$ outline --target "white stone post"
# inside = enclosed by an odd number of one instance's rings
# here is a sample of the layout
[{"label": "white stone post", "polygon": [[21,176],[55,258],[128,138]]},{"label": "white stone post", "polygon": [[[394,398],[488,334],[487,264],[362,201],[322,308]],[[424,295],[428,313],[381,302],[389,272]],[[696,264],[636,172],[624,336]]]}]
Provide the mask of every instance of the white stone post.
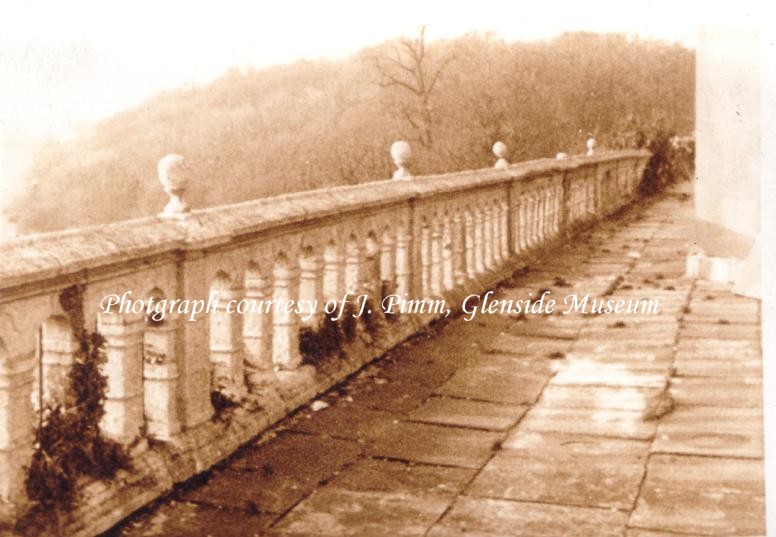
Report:
[{"label": "white stone post", "polygon": [[326,247],[323,256],[323,297],[325,302],[333,300],[341,300],[344,293],[344,264],[343,259],[336,245],[331,244]]},{"label": "white stone post", "polygon": [[11,521],[24,510],[27,500],[25,489],[26,472],[30,464],[34,448],[34,429],[35,419],[31,398],[33,387],[33,371],[37,363],[35,355],[8,357],[3,346],[0,350],[0,521],[6,520]]},{"label": "white stone post", "polygon": [[178,372],[176,350],[176,334],[178,326],[178,319],[168,315],[160,326],[145,326],[144,343],[144,384],[143,388],[144,398],[144,411],[148,435],[156,439],[168,441],[174,438],[182,429],[179,417],[178,392]]},{"label": "white stone post", "polygon": [[452,289],[454,285],[453,262],[453,244],[452,233],[450,220],[448,216],[445,216],[444,219],[442,231],[442,258],[443,276],[442,281],[444,289],[448,290]]},{"label": "white stone post", "polygon": [[390,150],[393,162],[397,169],[394,172],[392,178],[395,180],[409,180],[412,176],[407,166],[408,166],[412,156],[412,152],[410,144],[405,141],[401,140],[393,143]]},{"label": "white stone post", "polygon": [[509,214],[510,208],[506,201],[500,203],[500,212],[501,220],[500,218],[501,238],[501,259],[505,260],[509,258],[511,245],[510,246],[509,223]]},{"label": "white stone post", "polygon": [[100,312],[98,316],[98,331],[105,339],[105,348],[106,360],[103,370],[107,380],[107,388],[104,406],[105,414],[100,425],[106,436],[124,444],[132,443],[139,435],[144,421],[143,373],[144,369],[143,352],[143,335],[145,320],[140,316]]}]

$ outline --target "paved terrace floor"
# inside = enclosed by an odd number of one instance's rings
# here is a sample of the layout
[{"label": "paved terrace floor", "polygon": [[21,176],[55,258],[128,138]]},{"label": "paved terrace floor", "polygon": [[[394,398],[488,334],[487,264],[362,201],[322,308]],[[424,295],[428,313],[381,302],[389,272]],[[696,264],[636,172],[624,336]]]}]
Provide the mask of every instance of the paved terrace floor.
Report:
[{"label": "paved terrace floor", "polygon": [[691,200],[676,192],[600,227],[543,261],[498,290],[501,298],[523,298],[546,287],[557,298],[573,293],[628,299],[659,299],[659,315],[562,315],[515,317],[484,315],[469,323],[459,319],[407,343],[321,398],[331,406],[316,413],[306,407],[223,465],[112,531],[111,535],[312,536],[577,536],[764,535],[763,465],[759,302],[732,295],[728,287],[683,279],[687,241],[691,231]]}]

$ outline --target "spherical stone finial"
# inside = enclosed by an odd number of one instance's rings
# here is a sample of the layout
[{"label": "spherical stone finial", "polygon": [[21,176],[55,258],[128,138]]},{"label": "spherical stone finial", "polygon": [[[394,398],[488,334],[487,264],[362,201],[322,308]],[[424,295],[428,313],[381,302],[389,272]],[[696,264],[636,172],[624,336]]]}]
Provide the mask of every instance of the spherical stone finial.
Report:
[{"label": "spherical stone finial", "polygon": [[587,148],[587,152],[586,155],[588,156],[592,156],[595,151],[596,143],[595,138],[591,137],[587,140],[586,144]]},{"label": "spherical stone finial", "polygon": [[493,144],[492,149],[493,154],[497,157],[497,161],[493,167],[497,169],[502,169],[508,167],[509,163],[507,159],[508,148],[503,142],[498,141]]},{"label": "spherical stone finial", "polygon": [[184,157],[177,154],[168,154],[159,161],[157,170],[160,183],[161,183],[165,192],[169,195],[170,199],[164,209],[159,215],[160,218],[175,219],[185,218],[190,209],[189,205],[181,198],[186,189],[188,182]]},{"label": "spherical stone finial", "polygon": [[564,160],[568,158],[568,157],[567,153],[563,152],[559,152],[558,154],[557,152],[556,159],[559,160]]},{"label": "spherical stone finial", "polygon": [[397,167],[393,174],[393,179],[402,180],[406,180],[412,177],[407,167],[408,164],[412,156],[412,150],[410,144],[403,140],[395,141],[391,146],[390,153],[395,166]]}]

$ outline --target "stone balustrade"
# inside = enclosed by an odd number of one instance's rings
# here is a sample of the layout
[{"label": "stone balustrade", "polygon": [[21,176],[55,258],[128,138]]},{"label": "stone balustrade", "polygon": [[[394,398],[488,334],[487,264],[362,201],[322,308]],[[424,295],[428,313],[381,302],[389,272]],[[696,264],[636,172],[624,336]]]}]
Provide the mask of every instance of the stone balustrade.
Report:
[{"label": "stone balustrade", "polygon": [[[124,516],[173,484],[209,467],[270,424],[439,315],[401,315],[386,328],[382,343],[365,336],[352,344],[361,347],[359,359],[341,358],[347,365],[322,372],[303,362],[299,347],[300,330],[320,327],[325,300],[341,300],[345,292],[370,294],[378,304],[387,289],[409,299],[444,298],[453,305],[467,294],[483,292],[530,252],[562,237],[575,228],[619,209],[633,199],[649,154],[643,151],[597,152],[591,155],[508,164],[505,144],[493,146],[499,162],[495,168],[412,178],[408,171],[409,146],[405,141],[392,148],[399,169],[394,180],[299,193],[192,211],[185,202],[185,167],[180,156],[164,157],[159,172],[171,201],[160,216],[13,239],[0,244],[0,476],[0,515],[10,521],[27,507],[23,478],[34,449],[35,414],[44,404],[65,403],[67,374],[78,349],[76,322],[88,331],[98,330],[105,338],[107,388],[102,433],[136,450],[153,440],[139,459],[153,461],[160,444],[180,459],[154,490],[114,510],[113,518]],[[234,299],[319,301],[317,311],[229,314],[223,311],[167,316],[160,323],[141,312],[107,313],[100,307],[105,296],[129,292],[132,300],[171,299],[211,301],[222,307]],[[211,392],[219,392],[239,402],[255,397],[264,419],[250,418],[214,428]],[[78,288],[80,313],[63,306],[63,290]],[[225,441],[210,454],[207,446]]]}]

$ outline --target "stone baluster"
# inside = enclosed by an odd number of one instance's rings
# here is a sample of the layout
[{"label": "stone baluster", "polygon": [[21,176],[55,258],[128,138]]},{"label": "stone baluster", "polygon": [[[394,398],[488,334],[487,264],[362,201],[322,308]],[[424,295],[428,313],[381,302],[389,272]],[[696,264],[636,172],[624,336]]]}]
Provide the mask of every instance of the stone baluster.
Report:
[{"label": "stone baluster", "polygon": [[509,163],[507,159],[508,149],[506,145],[502,141],[498,141],[493,144],[492,150],[493,154],[498,158],[493,168],[499,169],[503,169],[509,167]]},{"label": "stone baluster", "polygon": [[125,314],[99,312],[98,317],[98,331],[105,339],[104,351],[106,358],[103,369],[107,382],[104,405],[105,412],[100,425],[106,436],[123,444],[131,443],[140,435],[144,421],[144,412],[143,377],[144,373],[143,348],[143,334],[145,321],[142,317]]},{"label": "stone baluster", "polygon": [[404,226],[400,226],[396,232],[396,257],[395,261],[396,265],[396,293],[402,298],[409,294],[411,277],[410,270],[410,236],[407,230]]},{"label": "stone baluster", "polygon": [[[386,231],[383,235],[380,247],[380,264],[379,271],[380,287],[379,291],[383,291],[383,281],[389,284],[388,292],[392,293],[396,291],[392,287],[396,285],[396,275],[395,242],[394,237]],[[378,296],[376,300],[382,300],[382,296]]]},{"label": "stone baluster", "polygon": [[340,253],[338,247],[333,243],[329,243],[324,250],[323,257],[323,297],[326,302],[334,300],[341,300],[344,293],[344,264],[343,257]]},{"label": "stone baluster", "polygon": [[491,221],[493,232],[493,241],[492,256],[494,261],[494,265],[497,266],[503,261],[501,244],[502,240],[501,227],[501,204],[496,200],[491,207],[492,216]]},{"label": "stone baluster", "polygon": [[525,194],[521,192],[517,199],[517,215],[516,220],[517,224],[516,237],[516,251],[521,253],[527,249],[527,210],[528,212],[527,203],[527,199]]},{"label": "stone baluster", "polygon": [[220,287],[213,290],[216,294],[214,298],[215,310],[210,313],[209,319],[210,341],[210,358],[212,366],[212,389],[226,393],[233,397],[242,397],[245,392],[244,369],[244,359],[242,333],[242,315],[227,312],[227,306],[232,301],[238,302],[244,299],[242,285],[236,284],[234,286]]},{"label": "stone baluster", "polygon": [[443,236],[441,228],[437,219],[433,219],[431,227],[431,270],[430,289],[432,297],[441,295],[443,287]]},{"label": "stone baluster", "polygon": [[452,230],[452,261],[453,279],[454,285],[459,286],[464,285],[467,275],[467,269],[468,259],[466,245],[466,234],[465,217],[459,213],[455,213],[453,217]]},{"label": "stone baluster", "polygon": [[[79,343],[74,337],[70,328],[66,321],[59,321],[52,319],[43,324],[41,347],[42,396],[44,405],[68,405],[68,392],[70,384],[69,379],[69,373],[79,349]],[[58,324],[65,322],[64,326],[52,326],[51,323]]]},{"label": "stone baluster", "polygon": [[423,297],[431,296],[432,292],[431,288],[432,272],[432,232],[430,227],[424,218],[421,228],[420,245],[421,285],[421,292]]},{"label": "stone baluster", "polygon": [[[245,373],[248,386],[253,392],[274,382],[275,380],[272,352],[272,342],[273,316],[272,311],[258,310],[251,308],[243,314],[242,332],[245,364]],[[272,298],[272,288],[267,277],[256,269],[246,271],[245,282],[245,299],[250,303],[260,304]]]},{"label": "stone baluster", "polygon": [[493,226],[493,212],[490,204],[486,204],[482,210],[483,218],[483,237],[484,249],[483,253],[484,257],[484,265],[487,270],[494,266],[494,247]]},{"label": "stone baluster", "polygon": [[501,259],[506,260],[510,255],[510,251],[511,247],[510,243],[509,222],[509,213],[510,209],[507,202],[500,202],[500,216],[501,244]]},{"label": "stone baluster", "polygon": [[442,229],[442,279],[443,287],[446,291],[452,289],[454,285],[453,260],[452,230],[449,216],[445,214]]},{"label": "stone baluster", "polygon": [[167,315],[162,323],[157,325],[149,325],[145,326],[143,357],[143,376],[144,412],[148,435],[153,438],[166,441],[173,439],[181,430],[178,403],[178,371],[176,349],[176,339],[179,320],[173,316]]},{"label": "stone baluster", "polygon": [[397,180],[408,180],[412,178],[412,175],[408,168],[412,155],[411,145],[405,141],[401,140],[393,143],[390,150],[392,159],[397,169],[393,173],[392,179]]},{"label": "stone baluster", "polygon": [[[299,317],[293,310],[289,311],[283,306],[273,311],[272,344],[272,360],[275,368],[279,370],[293,370],[300,366],[302,359],[299,349]],[[292,263],[281,256],[274,266],[273,275],[274,282],[273,289],[273,300],[282,305],[289,303],[296,304],[298,297],[298,272]]]},{"label": "stone baluster", "polygon": [[467,210],[464,215],[464,230],[465,268],[467,278],[472,279],[476,276],[477,270],[477,262],[476,231],[476,225],[475,218],[471,211]]},{"label": "stone baluster", "polygon": [[370,233],[366,240],[365,249],[365,255],[363,277],[363,288],[368,297],[379,302],[378,296],[381,286],[381,277],[380,279],[381,269],[380,246],[375,235]]},{"label": "stone baluster", "polygon": [[299,316],[301,326],[317,329],[320,325],[323,314],[325,304],[323,298],[324,294],[323,289],[323,263],[321,259],[309,252],[300,258],[299,287],[299,307],[300,311]]},{"label": "stone baluster", "polygon": [[529,201],[529,230],[528,243],[529,247],[534,248],[538,243],[538,230],[537,226],[538,222],[538,201],[535,190],[531,190],[528,195]]},{"label": "stone baluster", "polygon": [[30,465],[34,449],[34,430],[35,418],[31,398],[33,387],[33,371],[38,363],[34,355],[22,356],[9,356],[5,346],[0,339],[0,522],[13,519],[24,511],[27,504],[25,485],[27,470]]},{"label": "stone baluster", "polygon": [[484,219],[482,209],[477,208],[474,212],[474,239],[475,261],[476,272],[481,273],[485,272],[485,251],[484,228]]}]

